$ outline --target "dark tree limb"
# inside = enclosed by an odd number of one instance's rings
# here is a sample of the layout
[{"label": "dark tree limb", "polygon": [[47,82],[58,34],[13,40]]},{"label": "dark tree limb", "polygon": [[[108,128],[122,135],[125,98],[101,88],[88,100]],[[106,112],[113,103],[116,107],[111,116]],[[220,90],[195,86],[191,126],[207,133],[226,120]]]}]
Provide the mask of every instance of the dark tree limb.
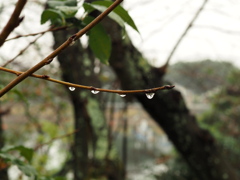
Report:
[{"label": "dark tree limb", "polygon": [[18,0],[18,1],[12,14],[6,25],[3,29],[0,35],[0,48],[3,45],[6,39],[13,30],[22,22],[23,18],[24,17],[20,17],[20,15],[27,1],[28,0]]},{"label": "dark tree limb", "polygon": [[195,14],[191,21],[190,21],[188,25],[182,34],[176,42],[173,48],[170,52],[166,60],[166,62],[164,66],[160,68],[160,71],[162,71],[162,73],[165,73],[167,69],[167,67],[171,59],[179,45],[185,37],[186,36],[188,32],[191,28],[194,23],[199,16],[200,12],[201,13],[208,1],[209,0],[204,0],[201,6]]},{"label": "dark tree limb", "polygon": [[[162,127],[179,152],[199,179],[210,180],[224,180],[227,176],[229,180],[235,180],[239,179],[236,174],[236,171],[229,165],[228,160],[219,150],[218,146],[213,137],[207,130],[200,128],[195,119],[188,110],[180,92],[176,90],[172,90],[168,91],[162,91],[157,93],[152,100],[147,99],[144,94],[134,94],[134,97],[140,102],[147,112],[151,115],[158,125]],[[137,89],[150,86],[163,84],[163,76],[156,68],[152,68],[146,64],[142,67],[142,56],[138,51],[131,43],[122,41],[121,32],[121,28],[110,20],[104,22],[106,28],[112,37],[113,45],[112,54],[110,60],[110,64],[120,80],[123,89]],[[148,78],[150,74],[152,78]]]}]

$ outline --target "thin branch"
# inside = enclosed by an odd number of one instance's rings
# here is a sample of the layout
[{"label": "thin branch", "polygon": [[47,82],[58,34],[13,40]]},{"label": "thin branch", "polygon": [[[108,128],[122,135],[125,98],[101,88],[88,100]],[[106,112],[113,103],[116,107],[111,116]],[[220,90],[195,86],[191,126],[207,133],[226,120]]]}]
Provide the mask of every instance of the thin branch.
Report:
[{"label": "thin branch", "polygon": [[169,63],[169,62],[171,59],[177,48],[183,39],[191,28],[194,23],[198,17],[201,12],[204,8],[208,0],[204,0],[203,4],[201,6],[198,10],[193,18],[190,22],[185,30],[176,43],[170,53],[166,61],[166,64],[163,66],[167,66]]},{"label": "thin branch", "polygon": [[60,52],[64,50],[71,45],[78,39],[92,28],[97,24],[111,12],[124,0],[116,0],[116,1],[90,23],[84,28],[77,33],[73,35],[69,38],[61,45],[49,55],[44,59],[33,67],[26,71],[16,78],[6,86],[0,91],[0,97],[1,97],[10,90],[26,78],[44,66],[51,63],[51,62]]},{"label": "thin branch", "polygon": [[240,31],[235,31],[227,29],[226,29],[219,27],[208,25],[196,25],[193,27],[199,28],[203,28],[210,29],[224,33],[231,35],[240,35]]},{"label": "thin branch", "polygon": [[24,48],[13,58],[5,63],[5,64],[2,65],[2,67],[5,67],[12,62],[18,57],[21,55],[33,44],[41,37],[42,37],[43,34],[42,34],[36,38],[32,41]]},{"label": "thin branch", "polygon": [[3,45],[6,39],[13,30],[20,24],[23,19],[23,17],[19,17],[27,1],[28,0],[18,0],[18,1],[14,10],[11,16],[6,25],[2,31],[0,35],[0,48]]},{"label": "thin branch", "polygon": [[74,131],[63,135],[61,136],[56,137],[45,143],[38,145],[34,148],[35,151],[44,146],[50,144],[56,140],[58,140],[72,135],[78,132],[79,130],[78,129]]},{"label": "thin branch", "polygon": [[19,35],[12,38],[10,38],[6,40],[5,41],[5,42],[8,41],[16,39],[23,37],[35,36],[40,34],[44,34],[48,32],[59,31],[60,30],[64,30],[68,28],[70,26],[64,26],[60,27],[52,28],[52,27],[47,30],[35,33],[28,34],[24,35]]},{"label": "thin branch", "polygon": [[[59,80],[53,79],[46,75],[42,75],[32,74],[31,77],[33,77],[37,78],[42,79],[60,84],[65,85],[69,87],[71,87],[85,89],[92,91],[92,92],[97,94],[99,92],[103,92],[116,93],[122,95],[124,95],[134,93],[154,93],[157,91],[161,90],[165,90],[165,89],[169,90],[175,87],[176,86],[171,85],[167,85],[159,87],[152,88],[150,89],[132,90],[112,90],[108,89],[98,88],[92,86],[88,86],[71,83]],[[3,71],[8,72],[14,74],[18,76],[22,75],[24,72],[17,71],[9,69],[2,67],[0,67],[0,70]]]}]

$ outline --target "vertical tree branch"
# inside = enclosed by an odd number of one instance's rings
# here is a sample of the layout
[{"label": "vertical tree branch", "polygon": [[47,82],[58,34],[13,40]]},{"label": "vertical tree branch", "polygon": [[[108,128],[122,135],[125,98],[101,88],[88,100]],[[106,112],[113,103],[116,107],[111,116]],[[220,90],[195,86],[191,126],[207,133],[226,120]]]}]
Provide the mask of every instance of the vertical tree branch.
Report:
[{"label": "vertical tree branch", "polygon": [[167,67],[171,59],[177,48],[183,39],[191,28],[193,24],[196,20],[201,12],[204,8],[208,0],[204,0],[203,3],[199,9],[196,13],[192,20],[190,22],[187,27],[183,33],[177,41],[173,48],[169,54],[168,59],[167,57],[166,64],[163,66]]},{"label": "vertical tree branch", "polygon": [[0,48],[3,45],[6,39],[13,30],[20,24],[23,19],[23,17],[20,18],[19,16],[23,9],[27,1],[28,0],[19,0],[16,5],[15,8],[15,9],[12,14],[6,25],[2,31],[0,35]]}]

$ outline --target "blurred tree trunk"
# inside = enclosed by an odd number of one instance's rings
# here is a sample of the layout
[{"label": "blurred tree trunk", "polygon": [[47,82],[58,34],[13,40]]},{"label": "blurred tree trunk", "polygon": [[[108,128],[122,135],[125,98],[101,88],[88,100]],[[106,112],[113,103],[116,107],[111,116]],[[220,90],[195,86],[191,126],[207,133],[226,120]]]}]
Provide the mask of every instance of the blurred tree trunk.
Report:
[{"label": "blurred tree trunk", "polygon": [[[92,176],[91,171],[95,173],[95,176],[106,176],[110,180],[118,180],[122,179],[118,175],[121,171],[121,167],[116,166],[111,159],[107,159],[107,163],[102,168],[104,159],[94,159],[94,152],[98,150],[96,148],[96,144],[97,138],[95,132],[94,125],[91,124],[91,118],[88,112],[87,105],[90,97],[92,99],[101,97],[100,96],[94,95],[88,90],[78,89],[77,87],[74,91],[70,91],[66,86],[70,99],[72,103],[74,114],[74,127],[77,131],[74,136],[74,140],[72,150],[72,167],[74,175],[74,180],[81,180],[88,179]],[[95,58],[89,50],[89,48],[83,49],[79,40],[75,44],[67,49],[58,56],[58,61],[59,61],[62,74],[62,80],[73,83],[86,85],[90,86],[101,87],[98,75],[94,74],[94,62]],[[58,47],[61,43],[77,31],[72,30],[70,31],[53,32],[55,44],[54,43],[54,48]],[[89,152],[88,146],[90,142],[92,145],[93,157],[89,160],[88,156]]]},{"label": "blurred tree trunk", "polygon": [[[87,97],[80,93],[82,91],[76,88],[75,91],[71,91],[66,87],[69,94],[70,100],[71,100],[74,112],[74,127],[77,131],[74,136],[74,140],[72,150],[73,168],[74,176],[74,180],[81,180],[85,179],[87,175],[88,165],[88,123],[90,120],[86,107]],[[91,81],[91,77],[84,74],[91,69],[93,65],[91,64],[87,68],[85,62],[83,55],[83,49],[80,43],[76,42],[75,44],[63,52],[58,56],[58,59],[62,73],[62,79],[65,81],[80,84],[87,84]],[[71,32],[64,31],[54,32],[55,48],[59,46],[62,43],[76,31],[72,30]]]},{"label": "blurred tree trunk", "polygon": [[[2,115],[3,115],[1,111],[1,108],[0,111],[0,149],[4,147],[4,134],[3,136],[4,132],[3,127]],[[6,180],[10,179],[8,177],[7,171],[7,168],[2,168],[4,169],[0,169],[0,180]],[[0,158],[0,163],[2,163],[1,159]]]},{"label": "blurred tree trunk", "polygon": [[[222,180],[226,179],[231,180],[236,180],[238,179],[234,170],[229,166],[228,159],[220,152],[219,152],[217,144],[211,134],[207,131],[200,128],[196,121],[194,116],[191,115],[185,104],[180,92],[176,90],[171,90],[169,91],[161,91],[156,93],[153,99],[149,99],[143,94],[137,94],[133,95],[142,105],[145,109],[164,130],[169,138],[186,161],[191,169],[196,173],[196,176],[203,180]],[[123,89],[141,89],[164,85],[163,79],[166,69],[165,68],[156,68],[150,67],[139,52],[131,43],[128,39],[123,42],[122,37],[121,28],[114,22],[108,19],[104,21],[105,26],[112,38],[112,54],[110,60],[110,64],[120,80]]]}]

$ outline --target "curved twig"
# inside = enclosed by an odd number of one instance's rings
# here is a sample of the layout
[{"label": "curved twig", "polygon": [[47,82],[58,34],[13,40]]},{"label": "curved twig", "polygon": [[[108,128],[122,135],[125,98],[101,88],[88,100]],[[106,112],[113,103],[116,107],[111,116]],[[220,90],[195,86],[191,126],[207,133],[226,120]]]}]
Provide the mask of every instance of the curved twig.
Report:
[{"label": "curved twig", "polygon": [[17,3],[15,8],[11,16],[6,25],[3,29],[0,35],[0,47],[4,44],[5,40],[14,29],[20,24],[23,19],[23,17],[19,17],[27,1],[28,0],[19,0]]},{"label": "curved twig", "polygon": [[[33,74],[29,76],[31,76],[37,78],[42,79],[60,84],[65,85],[69,87],[71,87],[85,89],[89,90],[96,94],[99,92],[118,93],[116,94],[124,95],[134,93],[155,93],[156,91],[168,89],[168,90],[173,88],[176,86],[171,85],[167,85],[159,87],[152,88],[150,89],[132,90],[112,90],[108,89],[98,88],[92,86],[88,86],[77,84],[72,83],[59,80],[51,78],[50,77],[46,75],[41,75]],[[18,76],[19,76],[25,72],[23,72],[17,71],[1,67],[0,66],[0,70],[14,74]]]},{"label": "curved twig", "polygon": [[188,25],[186,29],[185,29],[183,33],[179,38],[171,51],[166,61],[165,67],[166,66],[170,63],[169,62],[171,59],[177,48],[183,39],[191,28],[194,23],[198,17],[201,12],[204,8],[208,0],[204,0],[203,4],[201,6],[196,13],[193,18]]},{"label": "curved twig", "polygon": [[73,35],[69,38],[61,45],[56,49],[49,55],[44,59],[33,67],[26,71],[16,78],[6,86],[0,91],[0,98],[19,83],[32,74],[44,66],[50,63],[60,52],[64,50],[71,45],[78,39],[92,28],[97,24],[111,12],[124,0],[116,0],[116,1],[90,23],[84,28],[82,29],[77,33]]},{"label": "curved twig", "polygon": [[39,32],[35,33],[28,34],[24,35],[20,35],[10,38],[6,40],[5,41],[5,42],[8,41],[16,39],[23,37],[26,37],[39,35],[44,34],[48,32],[58,31],[59,30],[63,30],[68,28],[68,26],[61,26],[63,27],[50,28],[44,31]]},{"label": "curved twig", "polygon": [[24,48],[13,58],[7,61],[7,62],[2,65],[2,67],[6,67],[8,64],[12,63],[15,59],[21,55],[33,44],[41,37],[44,35],[42,34],[41,33],[38,37],[33,40],[34,41],[29,42],[29,44]]}]

